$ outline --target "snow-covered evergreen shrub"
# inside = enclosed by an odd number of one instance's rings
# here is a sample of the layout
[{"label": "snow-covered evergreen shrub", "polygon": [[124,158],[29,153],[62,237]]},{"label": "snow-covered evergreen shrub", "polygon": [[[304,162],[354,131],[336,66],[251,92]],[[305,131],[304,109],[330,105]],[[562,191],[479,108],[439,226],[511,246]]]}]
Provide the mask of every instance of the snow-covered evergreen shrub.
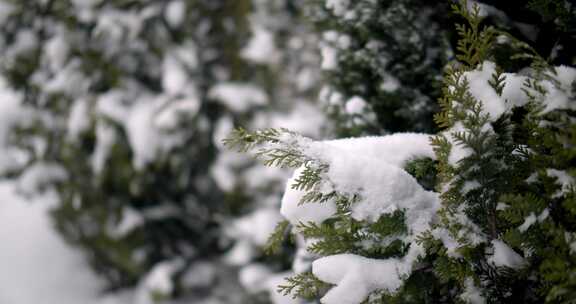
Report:
[{"label": "snow-covered evergreen shrub", "polygon": [[[575,231],[574,111],[576,106],[576,69],[565,66],[552,67],[529,45],[495,28],[482,26],[479,7],[468,8],[466,2],[453,6],[453,11],[467,22],[456,27],[459,37],[457,57],[459,61],[447,68],[436,121],[443,130],[435,135],[400,133],[385,136],[325,141],[315,141],[285,129],[265,129],[253,132],[238,128],[225,142],[241,151],[254,151],[268,165],[298,169],[287,183],[280,210],[286,220],[270,238],[271,244],[279,244],[288,232],[305,245],[310,263],[295,263],[295,274],[278,287],[287,295],[311,299],[319,298],[322,303],[504,303],[571,303],[576,300],[574,287]],[[501,61],[526,60],[531,66],[518,73],[503,72]],[[504,58],[494,53],[504,46],[509,47],[511,56]],[[346,7],[349,2],[333,1]]]},{"label": "snow-covered evergreen shrub", "polygon": [[[3,92],[12,92],[15,102],[26,110],[26,117],[8,139],[26,155],[19,166],[8,166],[7,176],[19,176],[21,190],[29,195],[48,188],[55,190],[60,202],[53,211],[55,226],[69,242],[83,249],[92,267],[108,281],[110,290],[136,285],[137,301],[143,303],[189,292],[201,296],[190,299],[194,302],[216,290],[214,297],[226,303],[253,301],[240,298],[234,267],[257,261],[270,275],[287,268],[285,260],[267,259],[260,253],[267,234],[272,231],[279,215],[273,198],[281,190],[273,185],[285,177],[282,173],[259,170],[245,171],[253,161],[222,150],[220,141],[236,122],[262,128],[288,123],[303,134],[319,135],[322,115],[308,99],[314,93],[318,70],[314,53],[306,51],[314,40],[306,36],[306,27],[293,27],[298,15],[287,10],[288,2],[198,0],[190,1],[79,1],[56,0],[52,1],[2,1],[0,19],[1,76]],[[231,262],[239,254],[245,255],[239,261]],[[257,232],[249,227],[259,223]],[[225,263],[219,259],[226,253]],[[282,35],[291,39],[278,39]]]},{"label": "snow-covered evergreen shrub", "polygon": [[[379,137],[316,142],[284,129],[267,129],[251,133],[238,129],[226,143],[245,151],[255,148],[268,165],[299,168],[288,183],[282,200],[281,213],[289,223],[279,226],[280,230],[292,227],[297,236],[303,238],[308,254],[313,254],[312,273],[308,269],[310,265],[302,264],[294,270],[298,273],[280,288],[285,292],[307,298],[317,296],[329,286],[325,283],[340,285],[323,296],[323,303],[360,303],[375,292],[387,291],[391,292],[400,287],[403,277],[410,274],[414,265],[423,253],[423,247],[417,243],[417,236],[428,229],[432,218],[439,206],[437,194],[424,189],[415,178],[401,168],[409,161],[418,158],[433,158],[434,154],[427,135],[406,133]],[[271,240],[276,243],[280,241],[274,236]],[[377,273],[391,273],[385,277]]]},{"label": "snow-covered evergreen shrub", "polygon": [[[197,287],[186,270],[222,251],[218,221],[215,216],[224,203],[222,194],[207,173],[214,158],[212,138],[214,119],[226,110],[224,106],[208,99],[208,91],[218,82],[240,81],[247,68],[238,55],[242,39],[250,34],[246,17],[249,3],[245,1],[232,4],[222,1],[49,1],[43,2],[23,1],[3,4],[8,8],[2,23],[2,72],[12,86],[22,94],[22,105],[35,114],[13,137],[27,153],[28,163],[20,178],[23,191],[34,193],[37,182],[55,174],[55,186],[60,202],[53,212],[55,226],[69,242],[83,248],[92,267],[108,280],[110,290],[140,284],[141,302],[150,297],[161,298]],[[247,107],[267,102],[265,93],[238,85],[249,95],[243,99]],[[234,32],[227,30],[226,23],[236,24]],[[199,287],[211,287],[210,281]],[[179,284],[171,283],[177,277]]]},{"label": "snow-covered evergreen shrub", "polygon": [[311,1],[307,12],[323,36],[320,45],[323,57],[322,66],[328,81],[321,94],[320,99],[327,104],[329,112],[339,127],[337,131],[340,136],[353,136],[407,131],[428,132],[434,130],[433,113],[437,111],[436,99],[440,96],[440,87],[443,69],[447,62],[453,55],[450,44],[451,22],[448,21],[448,3],[413,0],[379,1],[364,0],[358,1],[326,0],[328,1]]},{"label": "snow-covered evergreen shrub", "polygon": [[[239,281],[246,290],[259,298],[266,298],[266,293],[272,294],[274,303],[279,301],[275,286],[288,274],[284,273],[291,268],[296,248],[287,242],[277,255],[267,254],[266,240],[277,224],[282,220],[279,210],[279,197],[283,189],[285,179],[289,176],[285,170],[255,166],[251,158],[241,157],[223,146],[220,141],[238,124],[255,128],[278,127],[284,126],[310,136],[323,136],[325,120],[324,115],[312,101],[318,92],[317,84],[320,77],[319,60],[316,43],[316,36],[310,29],[309,25],[301,20],[302,4],[297,1],[253,1],[253,8],[250,17],[252,36],[241,52],[242,57],[251,63],[267,70],[272,77],[263,82],[269,85],[267,92],[275,106],[252,113],[250,122],[244,122],[226,117],[221,118],[213,140],[218,142],[218,159],[211,171],[223,189],[229,190],[228,195],[237,195],[253,203],[244,205],[238,212],[239,218],[231,218],[224,223],[224,234],[234,241],[233,247],[225,256],[225,262],[239,267]],[[231,102],[235,101],[232,95]]]},{"label": "snow-covered evergreen shrub", "polygon": [[[489,58],[481,50],[489,50],[490,43],[474,45],[474,32],[480,37],[491,37],[491,28],[480,32],[477,27],[478,17],[461,10],[461,14],[471,21],[470,31],[462,31],[464,40],[471,43],[462,44],[469,66],[452,69],[447,77],[444,97],[441,102],[444,110],[438,117],[438,121],[449,129],[433,139],[440,165],[443,208],[439,211],[440,221],[430,235],[444,245],[434,268],[442,280],[460,283],[464,291],[461,295],[464,300],[475,303],[488,302],[514,302],[533,303],[574,301],[574,292],[569,273],[573,272],[574,265],[569,262],[574,259],[569,236],[574,233],[573,221],[574,217],[570,188],[574,186],[574,181],[569,172],[573,170],[566,162],[566,155],[571,155],[572,140],[564,134],[575,127],[572,121],[575,98],[576,69],[564,66],[551,67],[539,57],[535,51],[524,58],[531,58],[532,67],[521,74],[506,73],[495,63],[481,60]],[[564,258],[567,262],[552,271],[550,265],[557,265]],[[554,254],[548,254],[550,247],[555,248]],[[532,225],[540,227],[527,232]]]}]

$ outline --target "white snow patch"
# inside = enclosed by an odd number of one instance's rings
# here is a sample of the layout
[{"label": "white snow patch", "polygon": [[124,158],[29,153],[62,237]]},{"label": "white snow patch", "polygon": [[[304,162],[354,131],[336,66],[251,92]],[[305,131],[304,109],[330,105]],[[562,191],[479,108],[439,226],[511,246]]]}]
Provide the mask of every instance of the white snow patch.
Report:
[{"label": "white snow patch", "polygon": [[197,96],[187,96],[187,97],[171,101],[160,109],[154,119],[154,126],[159,128],[165,130],[175,129],[181,117],[185,116],[188,119],[195,116],[198,112],[200,107],[200,102]]},{"label": "white snow patch", "polygon": [[150,101],[148,102],[140,102],[135,104],[125,122],[126,130],[128,134],[128,138],[131,148],[134,152],[133,164],[135,168],[140,169],[146,164],[154,160],[157,154],[160,134],[155,130],[152,127],[153,118],[156,113],[156,105]]},{"label": "white snow patch", "polygon": [[[352,206],[352,216],[358,220],[377,220],[380,215],[393,212],[399,209],[406,209],[410,211],[407,215],[408,221],[413,225],[415,230],[421,230],[420,225],[428,221],[432,215],[431,211],[438,207],[436,194],[428,192],[421,188],[414,178],[402,169],[403,165],[410,159],[421,157],[435,157],[429,142],[429,136],[424,134],[404,133],[398,133],[393,135],[377,137],[354,138],[320,142],[313,142],[303,141],[299,144],[307,151],[303,152],[312,158],[329,165],[326,177],[330,184],[330,188],[344,194],[360,194],[361,200]],[[332,216],[336,210],[334,203],[329,201],[321,204],[298,204],[305,192],[292,189],[292,185],[303,169],[301,168],[295,172],[292,178],[288,183],[282,201],[281,213],[295,225],[301,222],[321,222]]]},{"label": "white snow patch", "polygon": [[465,194],[475,189],[477,189],[481,186],[479,182],[475,180],[471,180],[473,181],[466,181],[463,186],[461,190],[462,193]]},{"label": "white snow patch", "polygon": [[182,63],[177,57],[172,54],[169,54],[165,56],[163,64],[162,82],[162,86],[167,93],[170,94],[175,95],[186,91],[186,88],[189,84],[189,76],[187,71],[185,67]]},{"label": "white snow patch", "polygon": [[[489,85],[489,81],[496,70],[496,65],[492,62],[486,61],[475,70],[464,73],[470,84],[470,92],[476,99],[482,103],[484,111],[489,114],[492,121],[498,119],[504,112],[509,111],[512,107],[525,105],[528,100],[523,90],[524,84],[528,77],[512,73],[503,73],[505,80],[505,85],[502,92],[502,96],[498,96],[495,90]],[[543,103],[547,112],[557,109],[566,109],[575,108],[574,104],[570,102],[571,96],[571,85],[576,79],[576,69],[564,66],[556,67],[557,76],[549,75],[558,81],[559,85],[548,80],[541,81],[541,85],[546,89],[546,93],[543,97]],[[531,94],[540,95],[530,88]]]},{"label": "white snow patch", "polygon": [[400,83],[398,79],[388,74],[384,82],[380,85],[380,89],[387,92],[393,92],[400,88]]},{"label": "white snow patch", "polygon": [[255,106],[262,106],[268,104],[268,95],[259,88],[250,84],[234,83],[221,83],[211,88],[208,94],[209,98],[217,100],[226,106],[231,110],[235,112],[242,113],[247,111]]},{"label": "white snow patch", "polygon": [[[380,158],[380,162],[386,163],[398,167],[402,167],[411,159],[428,157],[429,158],[435,159],[435,154],[430,143],[430,135],[414,133],[397,133],[391,135],[341,139],[321,142],[316,144],[320,144],[320,147],[314,147],[312,153],[322,153],[323,149],[328,155],[333,148],[349,155],[361,155],[371,158]],[[326,146],[322,146],[321,143],[326,143]]]},{"label": "white snow patch", "polygon": [[522,225],[518,227],[518,229],[520,232],[524,232],[535,223],[537,222],[537,218],[534,213],[531,213],[530,215],[526,217]]},{"label": "white snow patch", "polygon": [[346,111],[347,113],[352,115],[357,114],[362,114],[365,109],[367,105],[366,101],[362,98],[358,96],[354,96],[346,102]]},{"label": "white snow patch", "polygon": [[461,254],[457,252],[457,250],[460,246],[460,245],[457,240],[454,239],[450,234],[448,230],[441,228],[436,228],[438,229],[433,229],[431,232],[433,237],[442,241],[444,247],[446,248],[448,256],[454,258],[461,258],[462,256]]},{"label": "white snow patch", "polygon": [[540,215],[536,216],[533,212],[528,216],[525,219],[522,225],[519,226],[518,229],[520,232],[524,232],[530,228],[531,226],[537,222],[541,222],[548,218],[549,214],[549,209],[547,208],[542,211]]},{"label": "white snow patch", "polygon": [[77,99],[73,104],[68,118],[67,133],[68,138],[72,141],[75,141],[81,133],[89,129],[90,123],[89,109],[87,100],[83,99]]},{"label": "white snow patch", "polygon": [[576,185],[574,178],[564,171],[553,169],[547,169],[546,172],[548,176],[557,178],[557,182],[561,185],[561,190],[554,194],[554,197],[559,197],[566,193],[570,190],[570,188]]},{"label": "white snow patch", "polygon": [[306,136],[315,137],[321,137],[323,128],[326,124],[326,117],[323,111],[317,106],[302,100],[297,100],[297,101],[291,110],[287,112],[259,112],[262,114],[256,116],[251,123],[251,128],[259,129],[266,128],[285,128]]},{"label": "white snow patch", "polygon": [[6,18],[11,15],[14,11],[14,6],[8,3],[3,2],[1,3],[0,4],[0,23],[4,24]]},{"label": "white snow patch", "polygon": [[3,78],[0,78],[0,162],[0,172],[16,168],[24,164],[19,159],[21,158],[22,154],[9,146],[11,128],[17,124],[32,120],[30,113],[21,104],[23,97],[21,93],[9,89]]},{"label": "white snow patch", "polygon": [[25,170],[19,178],[17,182],[17,189],[23,193],[28,194],[33,194],[48,184],[48,183],[65,180],[68,176],[67,172],[60,166],[55,164],[39,162],[32,165]]},{"label": "white snow patch", "polygon": [[63,67],[59,69],[57,74],[53,77],[39,84],[47,91],[51,93],[63,92],[68,94],[71,96],[83,96],[90,86],[90,81],[81,70],[81,61],[77,59],[73,59]]},{"label": "white snow patch", "polygon": [[206,288],[215,282],[216,278],[216,265],[208,262],[199,261],[193,264],[184,274],[181,278],[180,281],[182,285],[188,288]]},{"label": "white snow patch", "polygon": [[465,290],[460,296],[461,299],[470,304],[485,304],[486,300],[479,289],[471,278],[467,278],[465,282]]},{"label": "white snow patch", "polygon": [[260,292],[266,290],[266,283],[270,278],[272,274],[269,268],[262,264],[254,263],[245,266],[240,269],[239,276],[239,280],[242,286],[251,293],[255,293]]},{"label": "white snow patch", "polygon": [[238,240],[230,250],[225,254],[224,261],[229,264],[237,266],[244,265],[250,262],[252,259],[258,252],[254,246],[249,241],[243,240]]},{"label": "white snow patch", "polygon": [[281,216],[276,209],[270,208],[261,208],[252,213],[238,219],[227,229],[227,234],[233,238],[245,240],[257,246],[264,246],[278,223],[282,220]]},{"label": "white snow patch", "polygon": [[242,50],[241,55],[244,58],[255,63],[266,64],[276,64],[280,59],[280,52],[276,47],[273,34],[267,29],[252,22],[252,31],[253,35],[249,41],[246,47]]},{"label": "white snow patch", "polygon": [[492,242],[494,253],[488,257],[488,262],[492,263],[497,267],[503,267],[503,266],[516,269],[520,268],[525,265],[525,261],[520,255],[510,248],[507,244],[500,240],[494,239]]},{"label": "white snow patch", "polygon": [[337,68],[338,64],[338,52],[336,48],[327,44],[322,44],[320,49],[322,58],[321,67],[324,70],[333,70]]},{"label": "white snow patch", "polygon": [[65,38],[61,35],[56,35],[50,39],[46,43],[45,50],[45,55],[48,61],[48,63],[52,71],[61,72],[58,70],[63,68],[69,55],[70,49],[68,43]]},{"label": "white snow patch", "polygon": [[399,288],[402,284],[401,276],[409,273],[410,271],[402,260],[396,259],[378,260],[380,259],[371,259],[356,255],[350,254],[340,254],[321,258],[314,261],[312,267],[314,275],[321,280],[337,286],[328,291],[320,301],[324,304],[357,304],[363,302],[371,292],[381,289],[393,292]]},{"label": "white snow patch", "polygon": [[334,202],[329,201],[321,204],[317,203],[313,203],[299,204],[305,193],[306,192],[300,190],[292,189],[292,186],[303,170],[302,168],[295,171],[293,177],[288,180],[281,203],[281,214],[295,226],[301,223],[306,223],[311,222],[316,223],[320,223],[336,214],[336,207]]},{"label": "white snow patch", "polygon": [[103,170],[111,149],[116,140],[116,134],[114,129],[110,126],[104,122],[98,122],[96,129],[96,145],[93,153],[91,157],[91,166],[93,171],[98,174]]},{"label": "white snow patch", "polygon": [[[452,144],[448,159],[449,164],[453,165],[453,166],[457,165],[459,161],[471,155],[474,152],[469,148],[464,146],[460,143],[457,143],[454,136],[449,136],[448,139]],[[466,132],[461,122],[457,122],[448,132],[452,134],[455,132]]]},{"label": "white snow patch", "polygon": [[186,11],[186,2],[179,0],[173,1],[167,4],[165,12],[165,18],[171,27],[175,28],[181,25],[184,20]]},{"label": "white snow patch", "polygon": [[114,230],[110,231],[110,235],[117,238],[122,237],[129,233],[136,228],[140,226],[144,223],[144,219],[140,213],[133,209],[128,207],[124,207],[122,211],[122,215],[121,220],[118,224],[114,226]]}]

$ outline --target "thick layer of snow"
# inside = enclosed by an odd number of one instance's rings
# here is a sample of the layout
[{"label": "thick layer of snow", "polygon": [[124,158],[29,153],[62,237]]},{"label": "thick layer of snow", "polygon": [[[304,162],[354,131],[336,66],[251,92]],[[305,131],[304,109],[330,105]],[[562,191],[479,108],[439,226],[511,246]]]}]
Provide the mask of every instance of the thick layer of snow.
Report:
[{"label": "thick layer of snow", "polygon": [[[329,166],[326,178],[332,183],[329,187],[343,194],[360,194],[361,200],[353,205],[352,216],[358,220],[376,220],[381,214],[394,212],[399,209],[415,210],[415,214],[407,215],[415,225],[418,220],[420,211],[428,212],[435,209],[437,199],[435,194],[423,190],[412,176],[401,169],[410,158],[427,157],[433,158],[434,154],[429,143],[429,135],[406,133],[379,137],[354,138],[321,142],[304,143],[305,154]],[[304,192],[290,188],[294,181],[300,174],[302,169],[296,171],[292,179],[288,183],[282,201],[281,213],[294,224],[301,222],[321,222],[335,214],[336,208],[333,202],[328,202],[320,204],[299,204]]]},{"label": "thick layer of snow", "polygon": [[[311,162],[328,166],[317,189],[325,193],[333,191],[349,196],[357,194],[360,198],[350,206],[351,217],[361,221],[376,221],[381,215],[400,210],[404,211],[408,233],[400,238],[405,242],[411,244],[407,254],[401,258],[375,260],[351,254],[345,254],[329,256],[315,260],[312,264],[312,271],[319,279],[335,285],[322,299],[322,303],[331,304],[354,304],[362,302],[371,292],[381,289],[393,292],[402,285],[402,278],[410,274],[416,260],[424,254],[424,250],[415,240],[419,234],[429,229],[439,205],[437,193],[424,190],[413,177],[403,170],[403,166],[411,159],[423,157],[435,157],[429,142],[429,135],[408,133],[377,137],[372,137],[314,142],[306,138],[289,135],[283,139],[289,147],[301,151]],[[304,169],[300,167],[288,183],[282,201],[281,214],[296,225],[301,222],[310,222],[320,223],[336,214],[335,202],[313,203],[299,204],[304,192],[292,189],[292,185]]]},{"label": "thick layer of snow", "polygon": [[293,185],[303,169],[297,169],[292,178],[288,180],[284,194],[281,203],[281,214],[294,225],[311,222],[318,224],[331,217],[336,213],[336,206],[332,200],[321,204],[319,203],[315,203],[299,204],[306,192],[300,190],[292,189],[292,184]]},{"label": "thick layer of snow", "polygon": [[355,138],[327,141],[327,144],[343,151],[348,154],[361,155],[372,158],[382,158],[381,162],[400,167],[404,166],[410,159],[430,157],[435,159],[435,155],[430,144],[430,136],[426,134],[410,133],[396,133],[396,134],[378,137],[369,137]]},{"label": "thick layer of snow", "polygon": [[172,293],[174,286],[172,278],[175,274],[182,266],[182,261],[177,260],[175,261],[168,261],[157,263],[151,271],[145,276],[136,290],[135,297],[137,304],[155,304],[154,295],[160,295],[168,297]]},{"label": "thick layer of snow", "polygon": [[398,259],[376,260],[350,254],[342,254],[321,258],[313,262],[313,272],[316,277],[323,281],[337,285],[336,287],[331,289],[321,300],[323,304],[357,304],[366,299],[369,294],[379,289],[394,291],[401,286],[402,282],[400,276],[406,274],[406,270],[402,264]]}]

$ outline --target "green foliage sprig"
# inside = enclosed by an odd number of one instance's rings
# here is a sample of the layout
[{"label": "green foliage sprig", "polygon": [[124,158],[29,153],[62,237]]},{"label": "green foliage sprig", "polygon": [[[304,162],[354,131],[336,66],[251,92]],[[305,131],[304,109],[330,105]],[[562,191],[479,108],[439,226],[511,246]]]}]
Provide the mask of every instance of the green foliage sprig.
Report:
[{"label": "green foliage sprig", "polygon": [[286,284],[278,286],[278,292],[286,296],[290,295],[294,298],[300,297],[306,299],[312,299],[316,298],[326,290],[330,285],[321,281],[314,276],[311,272],[304,272],[291,277],[286,278]]}]

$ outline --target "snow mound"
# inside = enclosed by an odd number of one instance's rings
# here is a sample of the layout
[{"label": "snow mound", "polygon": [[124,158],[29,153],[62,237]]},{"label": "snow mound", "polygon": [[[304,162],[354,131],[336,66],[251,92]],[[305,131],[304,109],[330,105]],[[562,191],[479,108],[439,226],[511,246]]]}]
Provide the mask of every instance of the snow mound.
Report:
[{"label": "snow mound", "polygon": [[[366,222],[376,222],[382,215],[401,210],[405,213],[405,223],[409,231],[399,238],[411,246],[404,257],[376,260],[352,254],[341,254],[323,257],[312,262],[312,270],[315,276],[321,280],[336,285],[322,299],[322,303],[331,304],[361,303],[371,293],[377,290],[395,291],[401,286],[404,277],[410,275],[417,259],[425,254],[424,249],[415,241],[417,236],[429,229],[439,207],[438,193],[427,191],[409,174],[402,168],[412,159],[427,157],[431,158],[435,157],[427,134],[400,133],[387,136],[358,138],[316,142],[292,134],[282,139],[285,145],[299,151],[308,159],[307,166],[317,166],[323,168],[321,182],[315,186],[315,190],[325,194],[332,193],[357,198],[349,207],[348,214],[357,221]],[[291,187],[305,170],[304,166],[297,170],[288,182],[282,201],[281,213],[294,225],[310,222],[319,223],[338,215],[341,207],[332,199],[319,203],[302,203],[301,201],[306,192]]]},{"label": "snow mound", "polygon": [[327,293],[321,300],[323,304],[355,304],[360,303],[367,298],[369,294],[377,290],[382,289],[390,291],[394,291],[401,286],[402,282],[400,275],[406,272],[402,263],[396,259],[382,260],[370,259],[356,255],[350,254],[343,254],[324,257],[313,262],[313,272],[316,277],[323,281],[337,285]]}]

